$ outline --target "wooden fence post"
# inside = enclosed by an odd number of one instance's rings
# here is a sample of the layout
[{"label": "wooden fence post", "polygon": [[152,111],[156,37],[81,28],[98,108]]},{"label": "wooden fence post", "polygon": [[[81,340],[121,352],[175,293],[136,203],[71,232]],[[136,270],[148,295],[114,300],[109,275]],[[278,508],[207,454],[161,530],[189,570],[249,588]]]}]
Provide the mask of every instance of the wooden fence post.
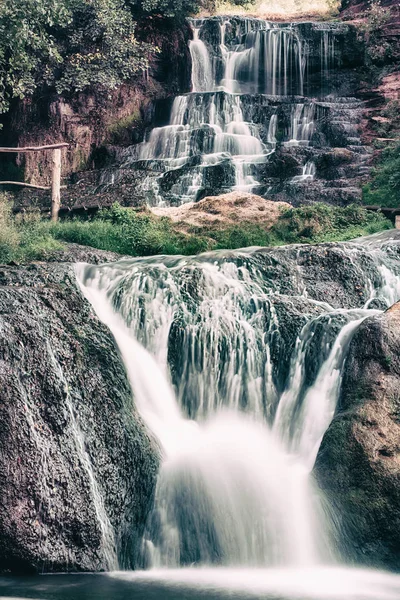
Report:
[{"label": "wooden fence post", "polygon": [[60,191],[61,185],[61,149],[55,149],[53,152],[53,160],[52,183],[52,190],[51,213],[51,218],[53,222],[57,222],[61,203]]}]

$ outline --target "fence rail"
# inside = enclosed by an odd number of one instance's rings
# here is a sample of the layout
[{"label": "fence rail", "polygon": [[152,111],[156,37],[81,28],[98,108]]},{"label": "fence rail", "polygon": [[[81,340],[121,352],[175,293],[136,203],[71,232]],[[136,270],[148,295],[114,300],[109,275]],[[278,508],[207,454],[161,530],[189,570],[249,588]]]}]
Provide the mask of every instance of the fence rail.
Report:
[{"label": "fence rail", "polygon": [[62,150],[68,147],[69,143],[58,143],[56,144],[37,146],[30,146],[17,148],[9,147],[0,147],[0,153],[25,153],[45,151],[52,151],[53,153],[52,183],[51,187],[39,186],[22,182],[0,181],[0,185],[11,185],[22,186],[35,189],[46,190],[51,190],[52,195],[51,202],[51,219],[56,222],[58,220],[61,203],[61,197],[60,193],[61,187],[61,166]]}]

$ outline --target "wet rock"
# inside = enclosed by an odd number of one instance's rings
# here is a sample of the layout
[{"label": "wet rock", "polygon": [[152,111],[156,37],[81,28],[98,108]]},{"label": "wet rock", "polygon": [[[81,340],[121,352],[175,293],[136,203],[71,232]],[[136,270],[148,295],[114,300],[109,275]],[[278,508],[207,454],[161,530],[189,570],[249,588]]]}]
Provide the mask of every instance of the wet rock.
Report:
[{"label": "wet rock", "polygon": [[[138,547],[147,513],[151,505],[158,464],[158,450],[137,413],[123,365],[110,333],[98,319],[78,289],[72,267],[68,264],[55,263],[51,264],[38,263],[24,267],[2,267],[0,271],[0,521],[0,572],[101,570],[118,566],[132,568],[137,564]],[[72,246],[67,258],[85,260],[104,260],[108,254]]]},{"label": "wet rock", "polygon": [[316,476],[336,512],[339,525],[345,533],[340,549],[345,556],[350,553],[356,562],[379,567],[398,569],[400,557],[400,341],[400,302],[382,314],[368,319],[360,327],[351,344],[345,370],[339,409],[322,442],[315,469]]}]

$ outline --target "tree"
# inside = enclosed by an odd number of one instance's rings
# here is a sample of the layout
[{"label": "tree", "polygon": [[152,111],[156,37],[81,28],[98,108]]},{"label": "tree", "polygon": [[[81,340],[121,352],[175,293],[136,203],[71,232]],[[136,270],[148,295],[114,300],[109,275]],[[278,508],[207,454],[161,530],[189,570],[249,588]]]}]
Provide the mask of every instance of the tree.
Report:
[{"label": "tree", "polygon": [[59,0],[49,0],[45,3],[34,0],[19,0],[15,3],[11,0],[4,0],[0,6],[0,112],[7,112],[11,98],[22,98],[32,93],[39,83],[45,83],[47,79],[52,77],[53,72],[63,60],[52,32],[55,27],[65,27],[72,20],[67,4]]},{"label": "tree", "polygon": [[0,114],[8,111],[11,100],[32,95],[37,88],[49,87],[61,94],[78,92],[94,86],[111,89],[132,78],[139,72],[147,68],[151,53],[157,52],[157,48],[135,37],[136,21],[146,15],[156,15],[176,19],[185,17],[198,7],[196,0],[0,0]]}]

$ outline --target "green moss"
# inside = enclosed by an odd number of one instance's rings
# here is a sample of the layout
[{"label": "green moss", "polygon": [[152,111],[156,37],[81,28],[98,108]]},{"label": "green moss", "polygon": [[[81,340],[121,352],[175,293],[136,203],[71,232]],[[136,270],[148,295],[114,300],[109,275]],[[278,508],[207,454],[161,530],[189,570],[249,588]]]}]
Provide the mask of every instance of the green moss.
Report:
[{"label": "green moss", "polygon": [[122,144],[130,140],[130,130],[136,126],[141,122],[141,118],[140,111],[136,109],[132,114],[125,117],[119,119],[110,124],[107,129],[107,135],[106,137],[108,142],[115,145]]}]

